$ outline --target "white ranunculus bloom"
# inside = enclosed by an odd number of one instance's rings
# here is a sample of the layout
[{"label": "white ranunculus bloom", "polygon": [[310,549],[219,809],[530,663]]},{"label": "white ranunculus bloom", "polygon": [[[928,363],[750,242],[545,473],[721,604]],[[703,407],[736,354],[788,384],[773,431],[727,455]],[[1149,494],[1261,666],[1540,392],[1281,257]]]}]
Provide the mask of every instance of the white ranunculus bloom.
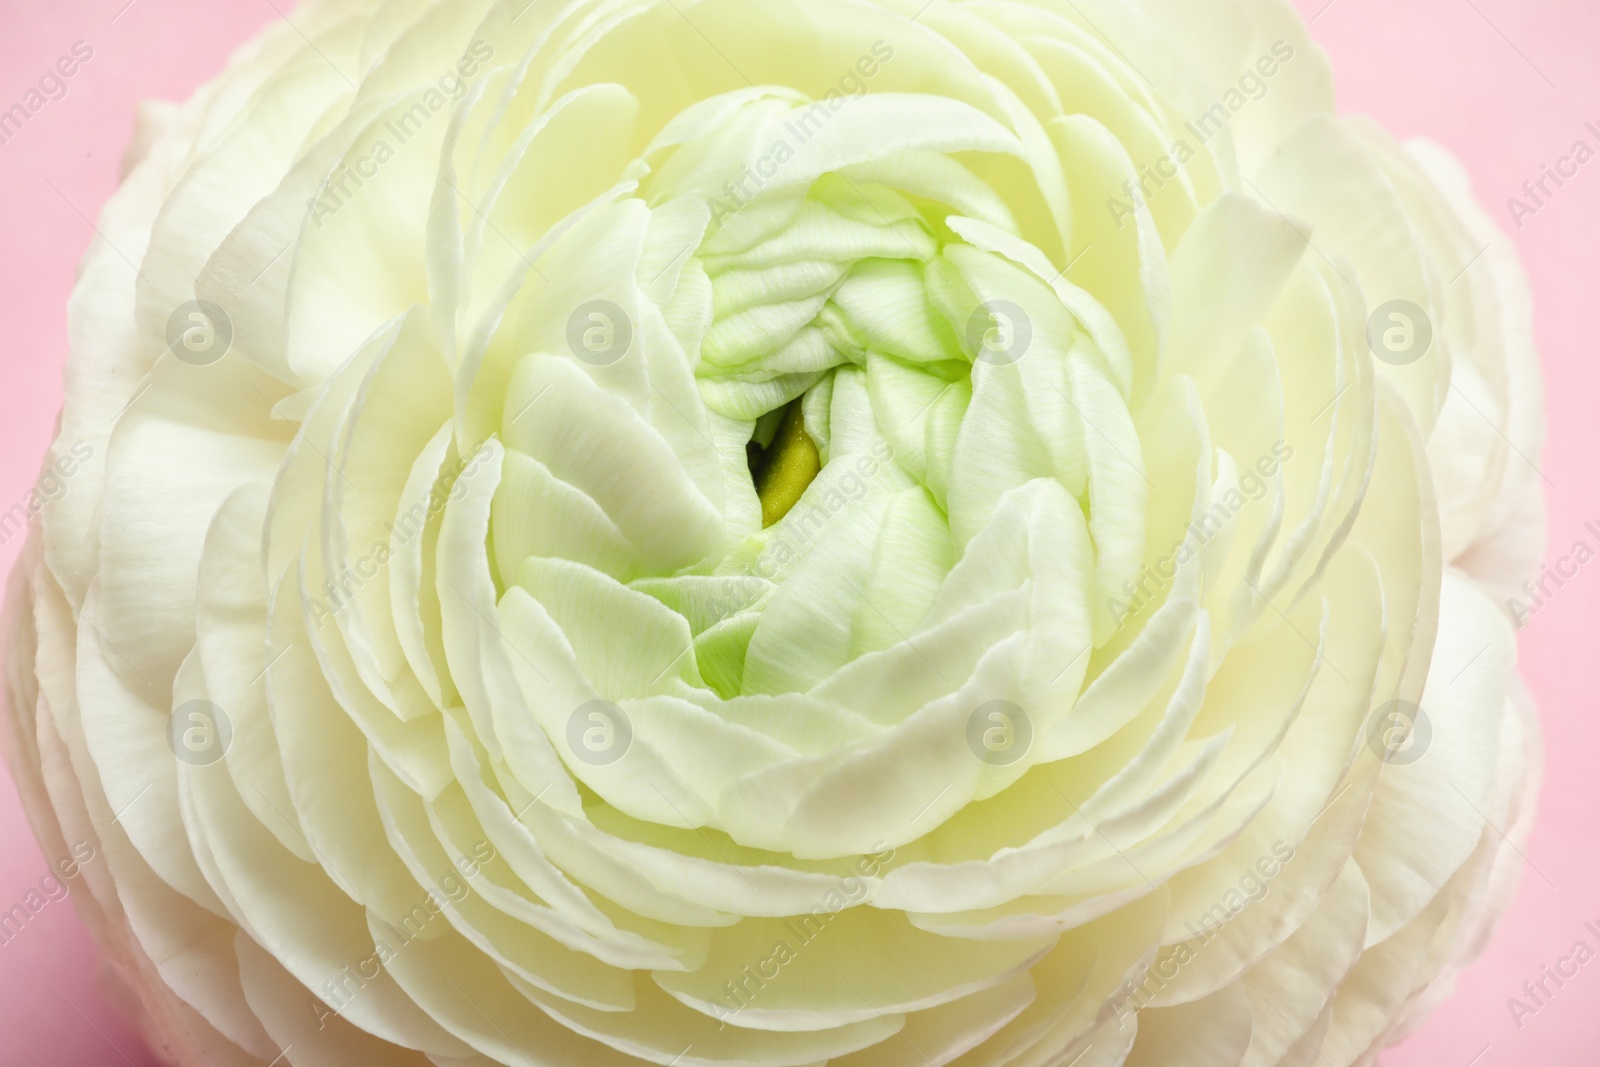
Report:
[{"label": "white ranunculus bloom", "polygon": [[41,519],[11,586],[10,759],[50,857],[81,856],[79,905],[172,1064],[873,1066],[1361,1064],[1416,1025],[1483,941],[1514,885],[1537,777],[1538,740],[1501,591],[1531,571],[1541,545],[1541,394],[1521,270],[1446,153],[1335,114],[1327,60],[1279,0],[324,0],[267,31],[184,107],[152,111],[74,294],[66,409],[40,492]]}]

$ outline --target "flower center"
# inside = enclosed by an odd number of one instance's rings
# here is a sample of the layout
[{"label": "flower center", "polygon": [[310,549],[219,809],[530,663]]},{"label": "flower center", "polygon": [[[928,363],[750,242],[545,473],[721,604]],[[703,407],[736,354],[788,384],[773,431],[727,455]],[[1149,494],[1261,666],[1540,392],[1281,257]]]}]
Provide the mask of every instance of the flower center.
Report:
[{"label": "flower center", "polygon": [[964,244],[943,224],[951,209],[859,175],[829,173],[801,185],[764,191],[744,201],[712,201],[712,223],[694,258],[709,286],[711,320],[700,346],[696,376],[709,409],[750,427],[747,455],[766,530],[788,516],[824,468],[837,456],[858,451],[866,438],[889,434],[917,440],[903,455],[900,441],[889,440],[888,449],[915,480],[927,482],[926,453],[947,456],[960,418],[925,420],[942,396],[953,414],[969,394],[972,365],[1016,344],[1017,327],[986,312],[947,253]]},{"label": "flower center", "polygon": [[748,446],[747,455],[755,487],[761,504],[763,528],[770,527],[781,519],[794,507],[821,469],[819,454],[815,444],[804,428],[803,405],[796,401],[770,414],[779,417],[774,420],[762,420],[774,423],[767,441],[761,442],[763,428],[759,423],[757,435]]},{"label": "flower center", "polygon": [[[972,672],[986,649],[1004,644],[1037,706],[1055,706],[1075,695],[1096,624],[1094,587],[1119,588],[1140,552],[1143,483],[1137,437],[1125,406],[1127,359],[1113,359],[1065,301],[1075,299],[1037,243],[1053,235],[1014,216],[1003,194],[1016,168],[986,157],[1009,150],[1007,138],[976,136],[972,151],[888,149],[882,132],[843,119],[772,166],[744,166],[785,129],[794,101],[757,95],[727,114],[721,105],[678,121],[647,151],[637,198],[649,211],[637,322],[618,360],[524,358],[511,378],[504,407],[507,457],[490,530],[500,577],[556,611],[604,594],[640,617],[664,619],[659,641],[677,657],[645,678],[644,690],[722,700],[811,693],[851,665],[901,657],[919,685],[940,688]],[[571,639],[576,655],[600,655],[617,629],[606,625]],[[948,643],[938,657],[909,641],[928,632]],[[897,716],[886,694],[874,715]]]}]

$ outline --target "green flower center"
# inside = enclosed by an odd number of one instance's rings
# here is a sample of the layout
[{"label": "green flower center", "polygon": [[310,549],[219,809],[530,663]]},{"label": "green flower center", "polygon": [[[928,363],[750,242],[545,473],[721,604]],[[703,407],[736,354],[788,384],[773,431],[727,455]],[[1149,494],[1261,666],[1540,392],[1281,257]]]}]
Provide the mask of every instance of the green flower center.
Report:
[{"label": "green flower center", "polygon": [[803,409],[798,401],[770,414],[779,416],[774,434],[766,443],[758,443],[761,429],[748,447],[747,455],[762,511],[762,528],[771,527],[791,510],[820,471],[821,467],[816,445],[805,431]]}]

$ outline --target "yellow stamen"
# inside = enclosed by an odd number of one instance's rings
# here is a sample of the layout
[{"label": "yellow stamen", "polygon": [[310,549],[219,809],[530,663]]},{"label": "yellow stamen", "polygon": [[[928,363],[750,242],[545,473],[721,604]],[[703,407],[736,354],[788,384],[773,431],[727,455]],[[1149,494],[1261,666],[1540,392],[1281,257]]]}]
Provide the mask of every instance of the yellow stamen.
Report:
[{"label": "yellow stamen", "polygon": [[763,528],[772,526],[791,510],[820,471],[819,455],[815,445],[805,431],[801,404],[797,402],[791,405],[771,445],[765,451],[761,468],[756,479],[756,488],[762,508]]}]

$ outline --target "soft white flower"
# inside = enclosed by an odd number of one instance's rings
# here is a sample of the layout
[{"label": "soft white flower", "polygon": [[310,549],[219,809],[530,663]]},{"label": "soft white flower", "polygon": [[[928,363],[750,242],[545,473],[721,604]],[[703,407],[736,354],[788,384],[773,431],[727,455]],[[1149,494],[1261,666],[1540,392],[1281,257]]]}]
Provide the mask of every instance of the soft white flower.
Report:
[{"label": "soft white flower", "polygon": [[1537,736],[1500,590],[1532,572],[1542,538],[1540,389],[1521,270],[1444,152],[1336,114],[1326,58],[1278,0],[324,0],[267,31],[184,107],[146,112],[145,153],[106,209],[73,300],[68,395],[34,536],[12,583],[10,757],[51,858],[93,847],[76,900],[173,1064],[840,1065],[1359,1064],[1415,1026],[1483,940],[1514,885],[1538,767]]}]

